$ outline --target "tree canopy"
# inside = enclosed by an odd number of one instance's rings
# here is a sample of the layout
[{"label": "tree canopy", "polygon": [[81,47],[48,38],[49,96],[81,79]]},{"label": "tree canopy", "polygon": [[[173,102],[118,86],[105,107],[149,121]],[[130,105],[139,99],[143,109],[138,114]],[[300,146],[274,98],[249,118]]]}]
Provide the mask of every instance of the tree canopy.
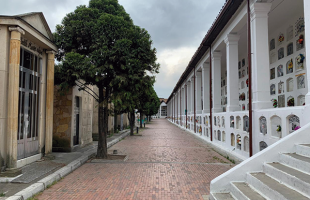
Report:
[{"label": "tree canopy", "polygon": [[[73,12],[66,15],[61,24],[56,26],[56,31],[54,34],[55,42],[59,49],[56,58],[60,63],[56,70],[57,82],[64,88],[75,85],[77,85],[91,94],[99,103],[99,124],[99,140],[98,144],[97,157],[106,158],[107,154],[106,140],[108,119],[108,103],[110,103],[116,98],[125,98],[119,93],[129,91],[133,85],[136,89],[148,72],[150,74],[158,73],[159,66],[156,62],[156,49],[152,47],[152,41],[150,36],[146,30],[134,25],[132,20],[117,0],[90,0],[89,5],[78,6]],[[94,85],[98,87],[100,93],[96,94],[94,91],[90,91],[87,85]]]}]

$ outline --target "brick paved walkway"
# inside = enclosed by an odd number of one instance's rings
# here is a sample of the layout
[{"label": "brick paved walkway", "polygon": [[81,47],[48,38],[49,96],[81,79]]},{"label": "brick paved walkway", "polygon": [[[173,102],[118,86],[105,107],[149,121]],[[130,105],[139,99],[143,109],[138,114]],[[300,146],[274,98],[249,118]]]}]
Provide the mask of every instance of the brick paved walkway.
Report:
[{"label": "brick paved walkway", "polygon": [[209,194],[210,181],[214,178],[223,173],[232,167],[227,159],[212,150],[207,144],[163,119],[155,119],[142,132],[142,136],[128,137],[109,149],[110,152],[117,148],[119,154],[124,154],[128,155],[128,161],[119,163],[112,162],[104,163],[96,163],[88,162],[56,184],[48,189],[38,196],[38,199],[100,199],[116,200],[135,199],[160,199],[164,200],[173,199],[203,199],[204,196]]}]

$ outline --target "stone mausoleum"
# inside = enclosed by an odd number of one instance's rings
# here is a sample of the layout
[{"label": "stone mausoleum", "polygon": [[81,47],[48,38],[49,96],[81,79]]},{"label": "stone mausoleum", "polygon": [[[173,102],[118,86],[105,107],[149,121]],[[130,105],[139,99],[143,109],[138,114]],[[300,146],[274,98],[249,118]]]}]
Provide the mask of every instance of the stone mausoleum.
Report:
[{"label": "stone mausoleum", "polygon": [[54,53],[58,50],[53,41],[53,36],[49,27],[42,13],[27,13],[27,14],[12,16],[0,16],[0,118],[0,165],[1,171],[19,168],[25,165],[41,158],[43,154],[50,153],[52,149],[53,119],[54,76]]}]

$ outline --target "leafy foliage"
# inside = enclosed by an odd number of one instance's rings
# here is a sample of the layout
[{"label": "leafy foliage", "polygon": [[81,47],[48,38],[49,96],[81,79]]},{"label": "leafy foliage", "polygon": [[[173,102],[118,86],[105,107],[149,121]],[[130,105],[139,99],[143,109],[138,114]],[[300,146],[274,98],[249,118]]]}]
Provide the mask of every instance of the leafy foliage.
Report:
[{"label": "leafy foliage", "polygon": [[[99,140],[98,144],[97,157],[106,157],[107,153],[106,140],[108,120],[108,104],[114,102],[119,111],[132,112],[137,106],[137,99],[135,93],[143,88],[140,84],[153,84],[153,77],[145,75],[148,71],[151,74],[158,73],[159,66],[156,62],[156,49],[152,47],[151,37],[146,30],[134,25],[132,20],[117,0],[90,0],[89,6],[78,6],[73,12],[66,15],[62,21],[62,24],[56,26],[56,31],[54,34],[55,42],[59,49],[56,58],[61,63],[55,67],[55,83],[60,85],[63,90],[69,87],[76,85],[90,94],[99,102],[99,124]],[[99,90],[98,94],[88,88],[87,85],[93,85],[97,86]]]}]

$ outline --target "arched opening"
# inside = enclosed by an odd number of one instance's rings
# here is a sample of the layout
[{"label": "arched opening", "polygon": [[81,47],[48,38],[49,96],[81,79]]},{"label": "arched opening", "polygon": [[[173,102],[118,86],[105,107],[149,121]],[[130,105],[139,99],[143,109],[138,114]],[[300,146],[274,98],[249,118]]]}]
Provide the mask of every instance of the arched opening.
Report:
[{"label": "arched opening", "polygon": [[265,134],[263,135],[267,134],[267,123],[266,118],[262,116],[262,118],[261,116],[259,120],[260,126],[260,133]]},{"label": "arched opening", "polygon": [[230,116],[230,127],[233,128],[234,128],[234,116]]},{"label": "arched opening", "polygon": [[289,133],[291,133],[300,128],[300,120],[298,116],[294,115],[291,115],[287,117],[288,121],[288,127]]},{"label": "arched opening", "polygon": [[260,150],[261,151],[269,146],[263,141],[262,140],[259,144]]},{"label": "arched opening", "polygon": [[282,136],[282,122],[280,117],[278,116],[274,116],[272,117],[271,118],[271,134],[272,136],[281,138]]},{"label": "arched opening", "polygon": [[241,129],[242,125],[241,127],[241,120],[240,116],[237,116],[236,119],[236,129]]},{"label": "arched opening", "polygon": [[249,117],[248,116],[244,116],[243,119],[243,131],[244,131],[248,132],[249,130]]},{"label": "arched opening", "polygon": [[242,143],[241,138],[241,137],[238,133],[237,138],[237,149],[241,150]]},{"label": "arched opening", "polygon": [[235,136],[232,132],[231,135],[231,146],[235,146]]},{"label": "arched opening", "polygon": [[245,152],[249,152],[249,139],[246,135],[244,138],[244,150]]},{"label": "arched opening", "polygon": [[222,131],[222,142],[225,142],[226,140],[226,135],[225,131]]}]

